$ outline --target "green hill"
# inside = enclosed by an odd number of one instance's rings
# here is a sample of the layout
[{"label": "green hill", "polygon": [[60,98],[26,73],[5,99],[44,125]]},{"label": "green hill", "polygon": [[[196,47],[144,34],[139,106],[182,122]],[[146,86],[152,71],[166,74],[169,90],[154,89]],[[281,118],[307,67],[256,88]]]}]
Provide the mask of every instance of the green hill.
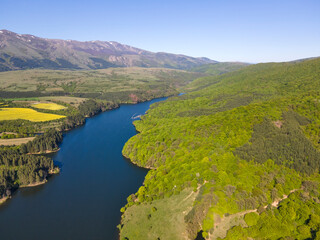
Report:
[{"label": "green hill", "polygon": [[250,64],[239,62],[219,62],[215,63],[207,64],[196,67],[190,69],[190,71],[196,72],[200,72],[205,73],[209,75],[220,75],[228,72],[235,71],[249,65]]},{"label": "green hill", "polygon": [[[200,230],[205,239],[227,238],[232,239],[309,239],[319,237],[320,221],[319,195],[320,105],[320,58],[300,62],[259,64],[246,67],[236,71],[217,76],[200,78],[187,86],[188,93],[182,96],[170,99],[165,102],[155,104],[141,120],[134,123],[140,133],[128,140],[122,152],[137,165],[150,168],[143,185],[136,194],[129,196],[120,227],[121,239],[147,239],[148,235],[164,239],[170,239],[165,236],[176,236],[175,231],[180,231],[180,239],[194,239]],[[158,231],[157,223],[152,216],[160,214],[179,219],[184,216],[184,228],[167,228],[167,231]],[[196,195],[195,200],[179,212],[173,207],[181,204],[180,194],[186,195],[186,191]],[[134,208],[150,208],[149,217],[134,212]],[[147,236],[145,228],[136,228],[135,222],[149,225]],[[157,206],[162,206],[158,213],[153,213],[151,209]]]}]

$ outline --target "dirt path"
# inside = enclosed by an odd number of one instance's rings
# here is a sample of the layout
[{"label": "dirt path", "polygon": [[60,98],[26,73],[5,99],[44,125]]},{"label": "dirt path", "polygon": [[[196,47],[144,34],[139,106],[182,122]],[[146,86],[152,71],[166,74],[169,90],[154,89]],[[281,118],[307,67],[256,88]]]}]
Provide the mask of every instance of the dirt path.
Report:
[{"label": "dirt path", "polygon": [[183,202],[189,198],[194,195],[197,195],[198,194],[201,187],[202,186],[204,185],[198,185],[197,190],[196,192],[192,191],[189,195],[185,197],[182,201]]},{"label": "dirt path", "polygon": [[[247,226],[243,218],[245,214],[253,212],[257,212],[258,209],[250,209],[252,210],[247,210],[240,212],[227,216],[225,216],[221,218],[217,215],[215,215],[214,222],[214,231],[211,235],[210,233],[207,239],[213,240],[219,238],[217,237],[224,238],[225,238],[228,230],[232,228],[233,226],[240,225],[243,227]],[[278,207],[281,201],[282,201],[287,198],[288,198],[288,195],[283,195],[283,197],[272,202],[271,205],[274,207]],[[289,195],[294,192],[301,189],[294,189],[290,191]],[[269,204],[264,206],[265,210],[267,208]]]}]

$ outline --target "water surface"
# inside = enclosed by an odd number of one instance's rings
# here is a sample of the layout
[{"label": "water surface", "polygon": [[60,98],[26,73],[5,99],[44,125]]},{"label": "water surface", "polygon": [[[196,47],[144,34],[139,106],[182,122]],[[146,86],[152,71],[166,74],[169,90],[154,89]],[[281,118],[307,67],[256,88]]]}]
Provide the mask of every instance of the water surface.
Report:
[{"label": "water surface", "polygon": [[59,175],[51,177],[45,185],[18,190],[10,200],[0,206],[0,239],[9,240],[66,239],[70,240],[111,239],[118,239],[118,231],[116,227],[119,223],[121,215],[120,208],[126,204],[126,199],[131,193],[135,193],[142,184],[147,171],[132,164],[122,156],[121,151],[126,141],[136,133],[131,117],[145,113],[151,104],[166,99],[162,98],[134,105],[123,105],[117,109],[103,113],[87,120],[86,124],[65,134],[64,139],[59,152],[53,155],[54,162],[62,167]]}]

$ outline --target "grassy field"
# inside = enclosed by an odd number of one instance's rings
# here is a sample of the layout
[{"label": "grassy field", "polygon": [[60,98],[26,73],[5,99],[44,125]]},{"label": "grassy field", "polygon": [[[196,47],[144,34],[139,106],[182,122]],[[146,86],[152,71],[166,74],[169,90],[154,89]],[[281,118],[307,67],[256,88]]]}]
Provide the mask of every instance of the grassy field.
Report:
[{"label": "grassy field", "polygon": [[26,108],[0,108],[0,121],[3,120],[12,120],[21,119],[28,120],[34,122],[42,122],[60,119],[60,118],[64,118],[65,116],[53,114],[44,113],[38,112],[32,109]]},{"label": "grassy field", "polygon": [[250,64],[239,62],[223,62],[219,63],[207,64],[192,68],[191,71],[205,73],[211,75],[220,75],[229,72],[235,71],[244,67],[248,66]]},{"label": "grassy field", "polygon": [[25,137],[27,138],[22,138],[6,139],[0,139],[0,145],[8,146],[17,145],[25,144],[26,143],[33,140],[36,137]]},{"label": "grassy field", "polygon": [[111,68],[98,70],[84,71],[45,70],[39,69],[3,72],[0,72],[0,82],[1,86],[0,90],[5,91],[30,91],[53,92],[59,91],[70,92],[109,92],[130,91],[146,89],[152,89],[156,86],[168,85],[177,86],[186,84],[194,79],[204,75],[201,73],[194,73],[180,70],[176,70],[161,68],[142,68],[135,67],[131,68]]},{"label": "grassy field", "polygon": [[39,100],[42,101],[62,102],[64,103],[69,104],[76,107],[80,105],[79,104],[88,99],[86,98],[75,97],[63,96],[49,96],[47,97],[39,97]]},{"label": "grassy field", "polygon": [[40,109],[53,110],[60,110],[65,109],[67,108],[63,106],[55,103],[34,103],[36,104],[32,104],[32,107]]},{"label": "grassy field", "polygon": [[171,197],[158,200],[152,202],[139,205],[135,205],[129,208],[124,214],[122,222],[124,225],[120,232],[121,238],[119,239],[140,239],[138,240],[151,239],[171,240],[187,239],[187,227],[184,220],[185,215],[191,210],[194,201],[197,194],[190,189],[186,189],[179,194]]}]

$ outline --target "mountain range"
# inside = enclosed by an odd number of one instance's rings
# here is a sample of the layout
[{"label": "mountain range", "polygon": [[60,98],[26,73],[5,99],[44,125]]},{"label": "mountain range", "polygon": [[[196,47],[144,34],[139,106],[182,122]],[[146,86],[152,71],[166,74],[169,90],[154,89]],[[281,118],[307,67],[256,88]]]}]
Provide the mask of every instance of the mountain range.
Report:
[{"label": "mountain range", "polygon": [[83,42],[79,41],[42,38],[28,34],[19,34],[6,30],[0,30],[0,71],[16,70],[37,68],[54,69],[99,69],[111,67],[161,67],[177,69],[188,69],[200,66],[206,64],[212,64],[218,62],[207,58],[197,58],[184,55],[159,52],[155,53],[113,41],[87,41]]}]

